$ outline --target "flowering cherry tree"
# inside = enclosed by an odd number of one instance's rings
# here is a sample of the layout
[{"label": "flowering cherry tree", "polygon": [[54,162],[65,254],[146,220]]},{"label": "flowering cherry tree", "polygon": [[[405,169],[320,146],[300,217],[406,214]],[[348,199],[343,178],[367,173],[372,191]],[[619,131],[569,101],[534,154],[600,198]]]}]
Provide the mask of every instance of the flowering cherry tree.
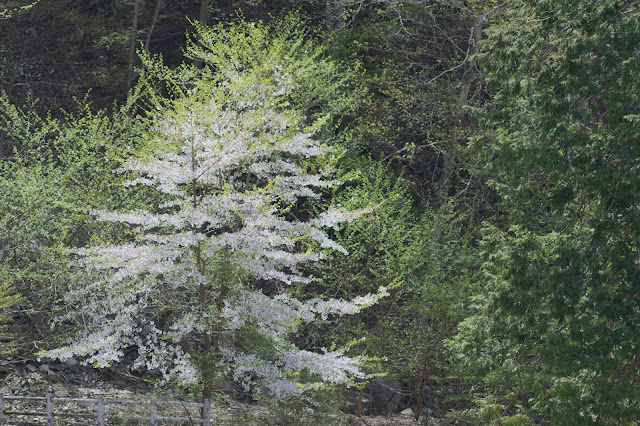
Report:
[{"label": "flowering cherry tree", "polygon": [[[211,66],[200,72],[191,68],[187,85],[178,77],[181,95],[164,104],[154,120],[154,131],[148,154],[129,159],[120,171],[133,176],[129,184],[152,187],[159,202],[155,209],[123,212],[91,211],[100,220],[130,224],[139,232],[125,245],[103,245],[74,251],[87,279],[66,294],[69,310],[63,319],[81,319],[82,331],[60,348],[43,353],[62,360],[77,355],[98,368],[118,363],[128,349],[137,349],[135,365],[161,373],[164,379],[188,384],[203,382],[205,399],[225,372],[247,389],[259,386],[277,399],[300,395],[325,383],[344,383],[361,376],[357,361],[338,351],[311,352],[299,349],[289,341],[302,324],[339,315],[356,313],[385,295],[385,290],[349,301],[312,298],[302,301],[288,295],[287,286],[309,283],[311,278],[302,272],[331,252],[348,253],[325,232],[345,221],[353,220],[358,214],[334,207],[310,218],[298,219],[291,208],[300,199],[319,198],[321,190],[337,184],[319,160],[330,150],[317,139],[328,117],[307,115],[293,108],[287,94],[296,89],[302,77],[318,74],[321,61],[302,60],[309,54],[305,43],[293,40],[283,56],[283,39],[269,38],[264,27],[244,25],[231,36],[223,30],[199,29],[203,46],[190,50]],[[244,50],[234,57],[225,45],[230,36],[245,43]]]}]

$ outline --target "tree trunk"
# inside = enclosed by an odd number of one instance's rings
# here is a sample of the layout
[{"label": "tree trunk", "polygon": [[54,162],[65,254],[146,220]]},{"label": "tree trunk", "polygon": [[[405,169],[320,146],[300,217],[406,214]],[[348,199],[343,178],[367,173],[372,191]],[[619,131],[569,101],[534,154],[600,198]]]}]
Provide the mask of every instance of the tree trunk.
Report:
[{"label": "tree trunk", "polygon": [[[213,371],[213,360],[214,358],[213,349],[217,344],[213,344],[211,335],[205,328],[203,335],[204,345],[202,354],[201,365],[203,383],[202,400],[204,404],[206,400],[211,400],[213,393],[214,382]],[[206,272],[205,268],[206,264],[202,254],[202,248],[200,242],[194,248],[196,264],[196,270],[198,275],[194,277],[198,283],[198,296],[201,314],[205,315],[207,304],[207,292],[205,286],[204,278]],[[199,205],[198,200],[198,178],[193,178],[191,182],[192,198],[191,202],[194,210],[197,210]],[[191,140],[192,145],[191,150],[191,168],[194,173],[197,169],[197,161],[195,148]]]},{"label": "tree trunk", "polygon": [[428,376],[429,378],[429,372],[428,368],[429,362],[429,358],[428,356],[424,358],[423,366],[423,370],[420,379],[418,391],[416,411],[414,414],[414,420],[418,421],[423,410],[423,404],[426,387]]},{"label": "tree trunk", "polygon": [[[213,342],[210,334],[205,330],[203,334],[204,344],[202,362],[201,366],[203,377],[203,385],[202,401],[211,400],[213,393],[214,381],[213,370],[214,350],[217,345],[217,340],[214,336],[215,343]],[[203,277],[205,272],[205,266],[200,245],[196,249],[196,260],[198,273],[202,275],[199,279],[199,301],[201,310],[204,315],[206,308],[207,300]]]},{"label": "tree trunk", "polygon": [[159,14],[160,10],[164,7],[164,0],[156,0],[156,5],[155,5],[153,17],[148,31],[146,40],[144,45],[144,49],[148,51],[151,40],[152,34],[154,30]]},{"label": "tree trunk", "polygon": [[132,29],[130,47],[130,51],[128,67],[127,90],[131,90],[133,79],[133,71],[135,58],[136,46],[136,38],[138,26],[138,19],[140,0],[136,0],[134,6],[134,12]]},{"label": "tree trunk", "polygon": [[340,50],[337,41],[336,33],[340,28],[340,20],[344,13],[344,9],[339,0],[325,0],[325,24],[327,35],[330,41],[329,46],[329,52],[334,59],[338,58]]},{"label": "tree trunk", "polygon": [[[464,68],[464,72],[458,97],[456,102],[457,106],[456,123],[457,128],[461,129],[463,125],[463,121],[466,115],[464,109],[468,102],[471,85],[473,78],[468,74],[472,73],[476,65],[475,57],[471,56],[479,52],[479,43],[481,39],[483,26],[482,8],[484,5],[484,0],[479,3],[479,12],[477,17],[477,21],[471,31],[470,41],[473,45],[469,47],[469,54],[471,57],[467,58]],[[441,206],[447,201],[459,147],[463,142],[463,138],[453,138],[446,146],[443,166],[442,171],[437,187],[437,205]]]},{"label": "tree trunk", "polygon": [[202,26],[207,25],[208,21],[209,12],[210,0],[201,0],[200,3],[199,21]]}]

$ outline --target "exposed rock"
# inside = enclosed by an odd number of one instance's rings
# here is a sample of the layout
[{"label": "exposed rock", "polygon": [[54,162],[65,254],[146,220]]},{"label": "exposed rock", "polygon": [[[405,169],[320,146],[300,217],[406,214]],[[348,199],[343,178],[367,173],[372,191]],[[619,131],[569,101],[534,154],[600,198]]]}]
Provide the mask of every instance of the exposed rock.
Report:
[{"label": "exposed rock", "polygon": [[[360,391],[356,389],[346,389],[344,393],[344,397],[347,403],[348,404],[344,404],[342,408],[347,412],[353,414],[358,414],[357,409],[358,401],[360,397]],[[369,407],[369,402],[368,393],[363,393],[361,403],[362,409],[366,411],[367,407]]]},{"label": "exposed rock", "polygon": [[404,410],[400,413],[403,416],[409,417],[413,417],[414,415],[414,413],[412,409],[410,408],[408,408]]},{"label": "exposed rock", "polygon": [[76,368],[80,366],[79,362],[76,358],[72,357],[68,358],[67,358],[64,363],[67,367],[72,368]]},{"label": "exposed rock", "polygon": [[7,331],[9,335],[13,335],[18,334],[22,327],[22,325],[17,323],[13,323],[15,324],[11,324],[7,329]]},{"label": "exposed rock", "polygon": [[[58,372],[53,371],[58,364],[50,363],[41,365],[49,368],[39,368],[32,364],[9,364],[12,369],[0,382],[0,393],[7,395],[44,397],[48,393],[52,393],[55,397],[76,398],[95,398],[99,395],[104,395],[108,399],[123,399],[138,400],[161,399],[193,401],[199,399],[187,389],[170,388],[165,391],[153,391],[147,382],[127,374],[116,373],[109,375],[109,379],[104,382],[100,371],[79,365],[74,368],[63,368]],[[283,424],[282,410],[274,410],[255,404],[247,404],[224,397],[211,407],[215,425],[234,425],[261,426],[267,424]],[[398,415],[374,416],[358,417],[354,415],[330,414],[310,411],[310,413],[298,412],[294,415],[308,416],[296,424],[327,424],[339,426],[353,425],[362,426],[404,426],[425,425],[434,426],[438,424],[438,420],[428,417],[422,417],[418,423],[413,418],[413,412],[409,409]],[[25,425],[46,424],[46,412],[41,401],[30,403],[11,400],[7,408],[14,411],[42,411],[44,417],[11,416],[9,425]],[[399,382],[391,380],[378,380],[372,392],[381,400],[383,393],[391,397],[392,401],[399,398]],[[95,405],[83,403],[55,401],[55,410],[60,413],[75,412],[88,414],[95,413]],[[149,412],[146,405],[124,407],[110,406],[113,412],[147,416]],[[84,424],[62,416],[55,419],[57,426],[66,426]],[[171,415],[176,413],[159,407],[159,414]],[[199,416],[199,410],[195,408],[187,414],[195,417]],[[353,389],[351,395],[357,401],[358,391]],[[221,395],[233,395],[230,389]],[[367,408],[369,404],[363,399],[363,406]],[[286,413],[289,422],[292,413]],[[362,397],[369,395],[367,390]]]},{"label": "exposed rock", "polygon": [[62,371],[66,368],[65,364],[61,363],[52,363],[54,364],[49,364],[49,368],[51,371],[58,372]]},{"label": "exposed rock", "polygon": [[47,375],[47,381],[50,383],[60,383],[64,382],[64,380],[61,376],[57,374],[52,371],[49,371]]},{"label": "exposed rock", "polygon": [[388,414],[396,412],[401,402],[401,392],[402,386],[400,381],[391,379],[392,380],[375,377],[370,383],[370,392],[374,411],[376,412]]}]

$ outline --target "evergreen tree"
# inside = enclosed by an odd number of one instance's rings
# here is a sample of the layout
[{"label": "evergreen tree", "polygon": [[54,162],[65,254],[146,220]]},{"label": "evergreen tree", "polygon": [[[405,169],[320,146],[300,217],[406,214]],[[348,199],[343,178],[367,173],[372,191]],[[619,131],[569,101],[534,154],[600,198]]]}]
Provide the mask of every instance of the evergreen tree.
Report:
[{"label": "evergreen tree", "polygon": [[[640,348],[640,257],[640,223],[638,212],[640,187],[638,129],[640,81],[640,10],[636,2],[612,0],[570,2],[545,0],[541,1],[513,1],[502,23],[487,30],[486,52],[482,61],[494,97],[484,116],[489,127],[487,138],[478,138],[479,144],[489,140],[485,157],[494,177],[493,184],[502,197],[501,212],[508,214],[501,225],[487,230],[484,243],[489,300],[483,313],[493,320],[483,324],[469,320],[462,331],[468,342],[458,347],[478,357],[481,374],[525,406],[550,415],[557,424],[607,424],[636,419],[640,416],[640,368],[637,361]],[[481,334],[489,338],[485,344],[477,340]]]}]

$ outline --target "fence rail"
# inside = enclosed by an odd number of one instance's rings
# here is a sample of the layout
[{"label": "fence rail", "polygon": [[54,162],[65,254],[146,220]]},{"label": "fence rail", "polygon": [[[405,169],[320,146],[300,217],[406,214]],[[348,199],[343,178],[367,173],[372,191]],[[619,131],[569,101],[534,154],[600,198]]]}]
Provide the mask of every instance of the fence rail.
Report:
[{"label": "fence rail", "polygon": [[[62,412],[57,414],[69,417],[92,417],[97,419],[98,426],[105,426],[105,419],[122,418],[136,420],[148,420],[152,426],[157,426],[159,421],[170,422],[188,422],[210,426],[210,402],[207,398],[203,403],[171,401],[108,399],[101,395],[94,399],[53,397],[53,394],[48,394],[44,397],[24,396],[11,396],[0,394],[0,425],[6,425],[8,416],[45,416],[45,413],[36,411],[21,411],[7,410],[6,401],[46,401],[46,416],[48,421],[47,426],[54,426],[55,408],[55,402],[69,402],[81,404],[97,404],[97,410],[96,414]],[[150,405],[150,416],[114,414],[106,414],[106,405]],[[201,418],[168,416],[158,415],[157,409],[159,406],[168,407],[173,406],[201,408]]]}]

